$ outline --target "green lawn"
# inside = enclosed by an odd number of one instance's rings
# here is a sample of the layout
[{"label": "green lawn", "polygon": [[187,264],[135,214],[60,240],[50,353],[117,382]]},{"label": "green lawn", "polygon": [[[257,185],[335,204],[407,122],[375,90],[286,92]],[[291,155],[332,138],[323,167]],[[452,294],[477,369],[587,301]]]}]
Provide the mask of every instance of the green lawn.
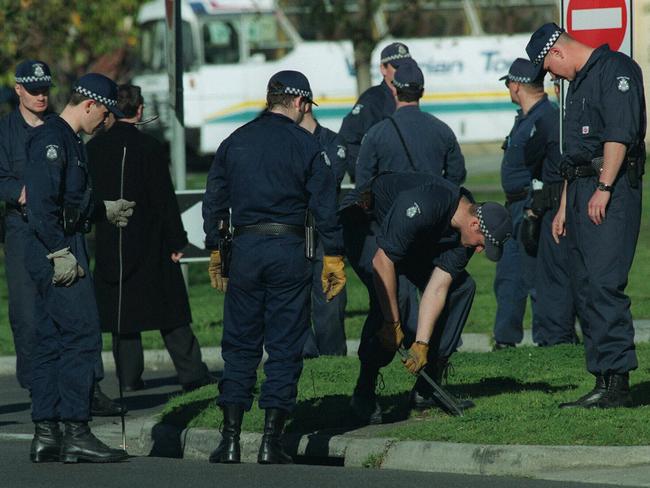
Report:
[{"label": "green lawn", "polygon": [[[584,445],[647,445],[650,441],[650,425],[647,420],[650,409],[650,372],[646,367],[632,374],[632,392],[636,408],[628,409],[566,411],[556,408],[560,402],[573,400],[593,387],[593,377],[585,373],[582,346],[558,346],[553,348],[525,347],[493,353],[459,353],[453,356],[454,372],[450,377],[448,389],[459,397],[471,397],[477,405],[462,417],[451,417],[436,409],[414,414],[408,412],[408,393],[414,380],[397,359],[383,370],[385,388],[378,393],[384,413],[384,426],[377,435],[401,439],[480,443]],[[298,387],[298,403],[286,431],[305,433],[331,429],[341,432],[358,427],[352,419],[348,405],[358,370],[358,361],[353,358],[320,358],[307,361]],[[162,414],[163,421],[181,426],[218,428],[222,420],[220,410],[215,407],[216,386],[209,386],[190,394],[173,398],[165,407]],[[264,413],[255,405],[245,417],[243,428],[248,431],[262,431]],[[650,344],[638,347],[639,364],[650,364]]]},{"label": "green lawn", "polygon": [[[220,344],[223,296],[210,288],[205,262],[189,265],[190,285],[190,299],[194,322],[193,327],[202,346],[215,346]],[[650,318],[650,282],[647,278],[650,274],[650,204],[648,188],[645,189],[643,217],[639,241],[627,291],[632,297],[632,311],[635,318]],[[480,255],[472,259],[468,268],[477,283],[477,291],[473,307],[465,330],[469,332],[491,332],[495,310],[495,301],[492,289],[495,265]],[[349,338],[358,338],[364,320],[367,307],[367,295],[365,289],[352,270],[348,267],[348,305],[346,317],[346,330]],[[496,172],[469,177],[466,186],[473,191],[477,200],[493,200],[500,201],[502,197],[499,191],[499,177]],[[5,281],[0,279],[0,354],[13,354],[14,350],[7,317],[7,293]],[[146,348],[163,348],[162,340],[157,332],[147,332],[142,336]],[[188,174],[188,188],[203,188],[205,183],[205,174]],[[110,347],[110,337],[105,334],[104,347],[107,351]],[[530,325],[530,313],[527,311],[526,326]],[[3,260],[0,256],[0,267],[4,268]],[[647,178],[644,186],[648,186]]]}]

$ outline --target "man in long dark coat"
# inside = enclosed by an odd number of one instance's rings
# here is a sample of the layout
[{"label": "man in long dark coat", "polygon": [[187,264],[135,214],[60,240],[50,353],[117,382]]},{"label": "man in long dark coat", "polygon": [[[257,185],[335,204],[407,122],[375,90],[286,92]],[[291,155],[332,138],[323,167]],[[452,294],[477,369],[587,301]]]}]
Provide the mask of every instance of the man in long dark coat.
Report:
[{"label": "man in long dark coat", "polygon": [[122,194],[121,183],[123,179],[123,195],[138,204],[138,215],[132,219],[130,228],[122,230],[123,285],[120,336],[117,340],[119,270],[119,231],[107,225],[99,224],[96,230],[96,251],[95,284],[102,329],[113,333],[113,351],[125,391],[144,388],[142,377],[144,365],[140,331],[159,330],[177,371],[179,382],[185,390],[191,390],[208,383],[212,380],[201,357],[200,346],[190,327],[191,315],[188,298],[179,263],[183,249],[188,241],[181,220],[168,167],[169,159],[161,143],[138,129],[135,124],[141,120],[144,105],[139,86],[121,85],[118,94],[118,103],[126,117],[119,119],[109,131],[96,137],[88,143],[90,169],[98,199],[110,200]]}]

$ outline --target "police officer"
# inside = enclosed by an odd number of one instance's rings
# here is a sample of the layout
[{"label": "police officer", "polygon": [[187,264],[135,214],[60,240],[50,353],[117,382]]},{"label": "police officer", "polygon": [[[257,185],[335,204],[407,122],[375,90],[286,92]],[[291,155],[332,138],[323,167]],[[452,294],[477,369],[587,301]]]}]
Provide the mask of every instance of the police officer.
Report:
[{"label": "police officer", "polygon": [[419,103],[424,91],[424,77],[422,71],[414,60],[408,58],[403,60],[395,72],[394,77],[389,87],[396,100],[396,111],[373,126],[363,139],[359,153],[355,172],[357,185],[362,186],[371,178],[384,171],[403,172],[418,172],[441,175],[456,185],[460,185],[464,182],[466,174],[465,161],[454,133],[446,124],[434,116],[420,110]]},{"label": "police officer", "polygon": [[[366,409],[366,419],[373,423],[381,422],[381,411],[377,403],[375,389],[379,369],[389,363],[403,341],[411,347],[405,365],[414,375],[424,367],[431,377],[440,381],[450,356],[456,349],[474,298],[475,282],[464,269],[475,251],[480,253],[485,247],[488,258],[496,261],[500,258],[504,242],[512,235],[511,217],[503,207],[495,203],[476,204],[469,192],[436,175],[417,173],[390,173],[377,176],[365,189],[359,189],[357,204],[363,206],[368,200],[364,193],[371,194],[372,212],[382,227],[377,237],[378,249],[373,260],[376,291],[383,318],[382,323],[375,329],[364,328],[359,349],[362,375],[353,396],[356,415]],[[397,293],[397,278],[403,275],[421,291],[418,324],[404,331],[400,318]],[[411,392],[410,403],[413,408],[422,409],[434,406],[446,407],[428,383],[419,378]],[[457,403],[460,409],[472,408],[473,402],[467,400]]]},{"label": "police officer", "polygon": [[[25,150],[25,143],[31,128],[41,125],[48,109],[49,91],[53,85],[51,72],[47,64],[37,60],[25,60],[16,67],[15,77],[16,83],[15,90],[19,103],[15,110],[0,120],[0,197],[5,203],[6,208],[5,225],[5,261],[9,303],[9,318],[14,339],[16,354],[16,373],[18,381],[22,388],[31,390],[32,366],[32,358],[35,346],[34,300],[37,293],[36,286],[24,265],[25,245],[29,233],[25,208],[26,196],[23,175],[26,157]],[[104,416],[120,415],[121,407],[109,399],[101,390],[98,383],[104,376],[102,360],[99,354],[95,367],[95,382],[92,405],[93,415]]]},{"label": "police officer", "polygon": [[526,48],[529,58],[538,68],[570,81],[566,100],[563,133],[563,171],[567,184],[561,207],[553,222],[553,235],[558,239],[566,234],[569,247],[570,274],[574,289],[585,293],[586,326],[583,330],[588,371],[596,377],[595,387],[576,401],[559,405],[563,407],[605,408],[631,406],[629,372],[637,367],[629,297],[624,292],[633,259],[640,226],[641,208],[641,177],[645,160],[644,142],[646,125],[645,102],[642,74],[638,65],[626,55],[612,51],[606,44],[594,49],[573,39],[557,25],[549,22],[534,32]]},{"label": "police officer", "polygon": [[506,198],[506,205],[513,221],[513,238],[505,244],[503,257],[497,264],[494,284],[497,306],[494,328],[495,349],[513,347],[523,339],[523,320],[528,296],[530,296],[533,310],[533,340],[539,343],[537,322],[536,299],[533,282],[535,259],[526,253],[521,242],[521,226],[530,189],[533,169],[526,162],[524,149],[535,130],[535,125],[546,109],[543,102],[547,101],[544,90],[543,79],[536,79],[537,69],[527,60],[519,57],[512,64],[507,75],[501,78],[506,83],[512,102],[520,106],[513,127],[503,145],[504,154],[501,166],[501,182]]},{"label": "police officer", "polygon": [[[32,418],[36,427],[30,455],[33,462],[60,460],[64,462],[112,462],[125,459],[126,451],[110,448],[93,436],[88,426],[91,415],[90,402],[94,380],[94,368],[101,345],[98,313],[89,268],[84,233],[88,232],[91,220],[105,218],[116,225],[125,226],[132,211],[133,203],[122,200],[110,202],[94,202],[88,173],[85,147],[77,133],[93,134],[102,124],[110,111],[122,117],[117,108],[117,85],[101,74],[86,74],[77,81],[73,94],[60,116],[53,115],[31,132],[26,144],[27,162],[23,173],[28,197],[26,207],[29,230],[25,245],[25,265],[37,288],[34,306],[36,330],[36,345],[33,358],[32,397]],[[59,429],[59,420],[65,424],[64,434]]]},{"label": "police officer", "polygon": [[[534,126],[533,134],[524,148],[524,158],[533,175],[532,194],[527,204],[521,228],[521,240],[527,253],[537,257],[533,281],[537,302],[535,322],[537,326],[536,336],[538,345],[543,346],[578,343],[575,331],[576,310],[584,310],[584,292],[574,300],[570,282],[568,244],[564,239],[556,244],[551,233],[552,221],[560,205],[564,182],[560,172],[561,158],[559,136],[559,108],[544,95],[538,108],[541,114]],[[554,87],[559,100],[558,84],[554,81]],[[585,323],[584,314],[579,313],[581,323]]]},{"label": "police officer", "polygon": [[[322,272],[324,252],[322,242],[318,241],[315,256],[313,260],[313,274],[311,303],[312,307],[312,320],[313,328],[309,333],[304,349],[303,356],[307,358],[312,358],[321,355],[335,355],[344,356],[348,353],[344,326],[345,310],[347,302],[347,295],[345,287],[333,300],[327,300],[320,284]],[[336,165],[338,160],[336,156],[338,137],[337,133],[321,125],[313,115],[312,104],[307,104],[300,126],[314,135],[332,163]],[[343,177],[344,168],[337,168],[332,165],[338,184]]]},{"label": "police officer", "polygon": [[380,69],[383,79],[381,83],[366,90],[359,98],[349,114],[343,120],[339,133],[341,137],[341,142],[338,152],[338,157],[344,161],[351,179],[355,181],[355,169],[362,138],[371,127],[383,119],[393,114],[396,108],[395,100],[390,88],[391,83],[396,70],[404,60],[411,59],[408,47],[401,42],[394,42],[385,47],[380,53]]},{"label": "police officer", "polygon": [[[258,456],[258,463],[291,463],[291,458],[282,450],[279,440],[288,414],[295,406],[298,380],[302,369],[302,352],[309,328],[312,263],[306,258],[305,239],[305,218],[307,210],[311,211],[324,249],[322,287],[329,301],[336,296],[345,285],[340,229],[336,216],[336,183],[329,161],[316,138],[299,126],[307,105],[314,102],[308,79],[298,71],[281,71],[272,76],[267,86],[267,110],[254,120],[234,132],[219,147],[209,173],[203,207],[206,247],[212,250],[209,272],[213,286],[227,292],[225,296],[222,352],[225,364],[217,401],[224,414],[223,440],[210,457],[211,462],[240,463],[239,438],[243,413],[251,408],[257,368],[262,356],[264,346],[269,356],[264,366],[266,379],[261,389],[259,404],[266,412],[264,433]],[[232,260],[230,264],[224,245],[230,229],[229,209],[232,209]],[[228,269],[229,281],[223,274],[225,265]]]}]

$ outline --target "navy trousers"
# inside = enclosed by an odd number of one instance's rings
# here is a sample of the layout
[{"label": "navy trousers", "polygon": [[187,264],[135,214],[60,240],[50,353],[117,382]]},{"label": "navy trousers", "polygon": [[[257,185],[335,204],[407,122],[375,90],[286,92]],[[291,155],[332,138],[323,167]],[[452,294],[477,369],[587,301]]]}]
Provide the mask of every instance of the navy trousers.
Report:
[{"label": "navy trousers", "polygon": [[256,381],[256,370],[261,360],[264,346],[269,357],[263,366],[267,378],[262,386],[259,401],[260,409],[274,408],[291,411],[295,405],[297,393],[297,385],[303,366],[302,353],[309,329],[312,264],[305,256],[303,239],[293,235],[269,236],[246,234],[234,238],[229,282],[224,305],[224,329],[222,341],[222,353],[224,361],[224,372],[219,386],[220,394],[217,400],[219,405],[240,405],[249,411],[253,401],[253,391]]},{"label": "navy trousers", "polygon": [[597,177],[580,178],[570,183],[567,194],[567,216],[566,223],[569,252],[570,274],[574,289],[584,292],[586,324],[582,326],[586,354],[587,368],[592,374],[625,373],[638,366],[634,343],[634,331],[630,307],[630,298],[624,293],[628,280],[628,276],[633,260],[640,227],[641,211],[641,188],[632,188],[623,169],[615,183],[606,212],[606,217],[602,224],[594,225],[587,214],[588,203],[596,189]]},{"label": "navy trousers", "polygon": [[25,264],[37,287],[34,310],[36,327],[35,331],[36,345],[33,356],[32,397],[32,418],[34,422],[45,420],[86,421],[90,420],[90,404],[97,360],[101,350],[101,338],[99,320],[93,284],[88,264],[88,257],[83,234],[76,234],[71,238],[70,249],[87,275],[68,287],[52,285],[53,266],[46,257],[48,251],[36,237],[30,236],[25,256]]},{"label": "navy trousers", "polygon": [[308,357],[315,357],[321,355],[328,355],[345,356],[347,352],[346,338],[344,329],[345,309],[347,302],[347,292],[345,288],[328,303],[322,289],[321,275],[322,271],[324,251],[322,246],[319,242],[316,251],[316,256],[313,262],[312,287],[311,299],[312,309],[312,325],[305,346],[303,356]]},{"label": "navy trousers", "polygon": [[494,326],[494,337],[496,342],[516,344],[523,340],[523,322],[528,295],[531,299],[533,318],[533,341],[539,343],[541,339],[538,335],[537,318],[536,294],[534,288],[535,258],[528,256],[519,238],[525,203],[525,199],[507,205],[513,224],[513,236],[505,243],[502,256],[496,266],[496,273],[494,283],[494,291],[497,303],[497,308]]}]

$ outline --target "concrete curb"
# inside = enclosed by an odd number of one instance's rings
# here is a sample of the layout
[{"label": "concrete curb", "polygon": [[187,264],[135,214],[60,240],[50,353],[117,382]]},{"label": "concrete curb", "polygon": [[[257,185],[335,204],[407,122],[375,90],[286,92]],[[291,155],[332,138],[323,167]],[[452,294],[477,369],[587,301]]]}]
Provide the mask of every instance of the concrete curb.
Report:
[{"label": "concrete curb", "polygon": [[[366,467],[415,471],[486,475],[520,476],[535,477],[535,473],[544,473],[575,469],[621,468],[647,464],[650,457],[650,446],[546,446],[524,445],[489,445],[418,441],[401,441],[389,438],[360,438],[350,434],[336,435],[314,433],[305,435],[288,434],[283,437],[283,444],[289,454],[343,465],[347,467]],[[191,428],[182,429],[150,419],[143,424],[140,439],[139,451],[153,455],[185,458],[206,461],[221,439],[220,433],[216,430]],[[255,464],[261,437],[260,433],[241,433],[242,462]]]}]

